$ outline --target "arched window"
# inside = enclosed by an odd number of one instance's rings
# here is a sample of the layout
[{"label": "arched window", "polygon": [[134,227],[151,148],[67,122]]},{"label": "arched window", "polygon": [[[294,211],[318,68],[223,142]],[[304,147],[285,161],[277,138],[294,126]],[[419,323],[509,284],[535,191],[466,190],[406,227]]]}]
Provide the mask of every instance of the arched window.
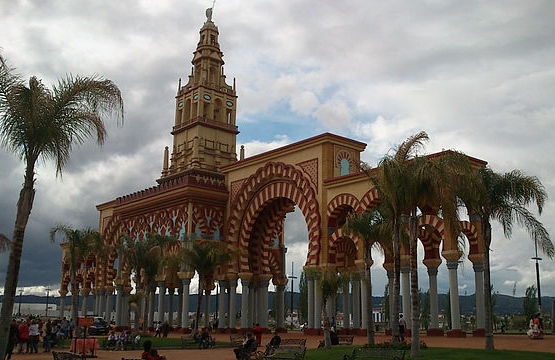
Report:
[{"label": "arched window", "polygon": [[350,173],[349,165],[349,161],[347,159],[343,158],[340,163],[340,176],[347,175]]}]

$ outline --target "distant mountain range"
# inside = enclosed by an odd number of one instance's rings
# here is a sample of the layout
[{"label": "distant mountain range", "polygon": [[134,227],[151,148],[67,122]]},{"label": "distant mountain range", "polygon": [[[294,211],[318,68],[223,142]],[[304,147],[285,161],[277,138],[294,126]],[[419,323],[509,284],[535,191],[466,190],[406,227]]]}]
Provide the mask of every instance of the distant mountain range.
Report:
[{"label": "distant mountain range", "polygon": [[[497,294],[494,309],[494,314],[499,315],[511,315],[523,313],[523,298]],[[462,315],[470,315],[474,313],[475,298],[473,294],[467,296],[459,296],[460,307]],[[16,309],[20,302],[23,304],[46,304],[47,300],[46,296],[25,295],[16,297],[15,305]],[[542,297],[543,312],[551,314],[554,297]],[[193,293],[190,297],[190,301],[189,312],[195,312],[197,304],[197,295]],[[439,311],[441,312],[445,306],[447,299],[447,294],[439,294]],[[60,297],[49,296],[48,300],[49,304],[53,304],[60,305]],[[373,297],[374,307],[380,307],[383,302],[383,297]],[[211,312],[216,311],[216,295],[211,295]],[[273,307],[274,293],[270,291],[269,296],[269,309]],[[241,307],[240,294],[237,294],[236,304],[238,312]],[[288,308],[290,305],[290,292],[285,295],[285,303]],[[299,297],[299,293],[294,293],[294,307],[297,307]],[[92,295],[88,302],[89,311],[93,310]],[[338,296],[338,305],[341,309],[342,303],[342,297]],[[70,305],[71,301],[71,296],[66,297],[66,305]],[[166,296],[166,303],[165,308],[169,308],[169,296]],[[174,299],[174,305],[177,309],[177,294]],[[115,295],[112,303],[115,304]],[[4,296],[0,296],[0,303],[3,297]],[[78,303],[81,304],[81,298]]]}]

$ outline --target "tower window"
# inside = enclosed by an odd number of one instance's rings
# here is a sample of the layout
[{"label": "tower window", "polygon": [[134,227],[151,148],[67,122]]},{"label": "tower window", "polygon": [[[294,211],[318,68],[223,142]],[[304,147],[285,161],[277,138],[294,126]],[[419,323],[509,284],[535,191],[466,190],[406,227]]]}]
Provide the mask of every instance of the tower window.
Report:
[{"label": "tower window", "polygon": [[343,158],[340,163],[340,176],[347,175],[350,173],[349,165],[349,161],[347,159]]}]

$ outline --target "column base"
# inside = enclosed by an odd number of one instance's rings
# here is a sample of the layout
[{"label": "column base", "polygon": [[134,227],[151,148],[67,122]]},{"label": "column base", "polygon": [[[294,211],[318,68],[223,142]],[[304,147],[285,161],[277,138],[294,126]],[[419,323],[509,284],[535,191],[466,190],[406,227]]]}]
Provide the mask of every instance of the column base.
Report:
[{"label": "column base", "polygon": [[484,328],[481,328],[474,330],[472,334],[473,334],[473,337],[485,337],[485,330]]},{"label": "column base", "polygon": [[443,337],[444,335],[444,330],[439,328],[431,328],[427,330],[427,336],[434,337]]},{"label": "column base", "polygon": [[456,338],[462,338],[466,337],[466,332],[459,329],[452,329],[454,330],[447,331],[447,337]]}]

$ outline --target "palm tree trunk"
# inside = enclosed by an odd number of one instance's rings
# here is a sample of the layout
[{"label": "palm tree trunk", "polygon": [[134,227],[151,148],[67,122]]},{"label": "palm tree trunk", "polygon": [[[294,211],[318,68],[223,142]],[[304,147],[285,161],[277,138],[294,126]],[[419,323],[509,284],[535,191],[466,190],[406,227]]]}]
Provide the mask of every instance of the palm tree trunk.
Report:
[{"label": "palm tree trunk", "polygon": [[0,322],[0,359],[4,359],[7,347],[8,337],[17,288],[20,266],[24,238],[26,226],[30,215],[33,204],[35,191],[33,187],[34,181],[34,161],[28,161],[25,174],[24,185],[22,189],[18,200],[16,217],[8,265],[6,274]]},{"label": "palm tree trunk", "polygon": [[200,317],[201,306],[203,294],[203,292],[200,277],[199,279],[198,291],[197,300],[197,307],[195,325],[193,331],[199,330],[198,329]]},{"label": "palm tree trunk", "polygon": [[72,295],[71,299],[72,313],[72,317],[71,322],[73,323],[73,327],[76,331],[78,323],[78,301],[79,291],[76,279],[76,270],[74,269],[72,270],[71,271],[71,291]]},{"label": "palm tree trunk", "polygon": [[487,219],[482,219],[482,236],[484,243],[484,303],[485,309],[484,313],[485,321],[485,335],[486,339],[485,346],[485,350],[494,351],[493,329],[492,320],[492,312],[491,289],[490,266],[489,252],[491,241],[491,225]]},{"label": "palm tree trunk", "polygon": [[399,219],[395,219],[394,222],[393,247],[394,267],[393,296],[393,310],[391,315],[390,313],[390,319],[392,330],[392,342],[396,343],[400,341],[399,334],[399,317],[400,285],[400,233],[401,229],[400,226]]},{"label": "palm tree trunk", "polygon": [[373,316],[372,309],[373,311],[372,288],[372,280],[370,266],[367,266],[367,273],[368,285],[366,291],[366,296],[368,303],[366,314],[366,322],[368,327],[367,332],[367,345],[374,345],[375,341],[374,334],[374,327]]},{"label": "palm tree trunk", "polygon": [[327,298],[324,298],[322,304],[322,310],[324,321],[324,339],[325,349],[331,349],[332,345],[331,342],[330,327],[330,323],[328,318],[327,309]]},{"label": "palm tree trunk", "polygon": [[417,226],[418,218],[416,215],[416,209],[413,209],[410,219],[410,273],[411,295],[411,303],[412,307],[411,310],[412,314],[411,341],[411,352],[410,357],[413,358],[420,357],[420,344],[419,339],[420,321],[419,312],[420,314],[419,304],[420,296],[418,286],[418,276],[417,253]]}]

